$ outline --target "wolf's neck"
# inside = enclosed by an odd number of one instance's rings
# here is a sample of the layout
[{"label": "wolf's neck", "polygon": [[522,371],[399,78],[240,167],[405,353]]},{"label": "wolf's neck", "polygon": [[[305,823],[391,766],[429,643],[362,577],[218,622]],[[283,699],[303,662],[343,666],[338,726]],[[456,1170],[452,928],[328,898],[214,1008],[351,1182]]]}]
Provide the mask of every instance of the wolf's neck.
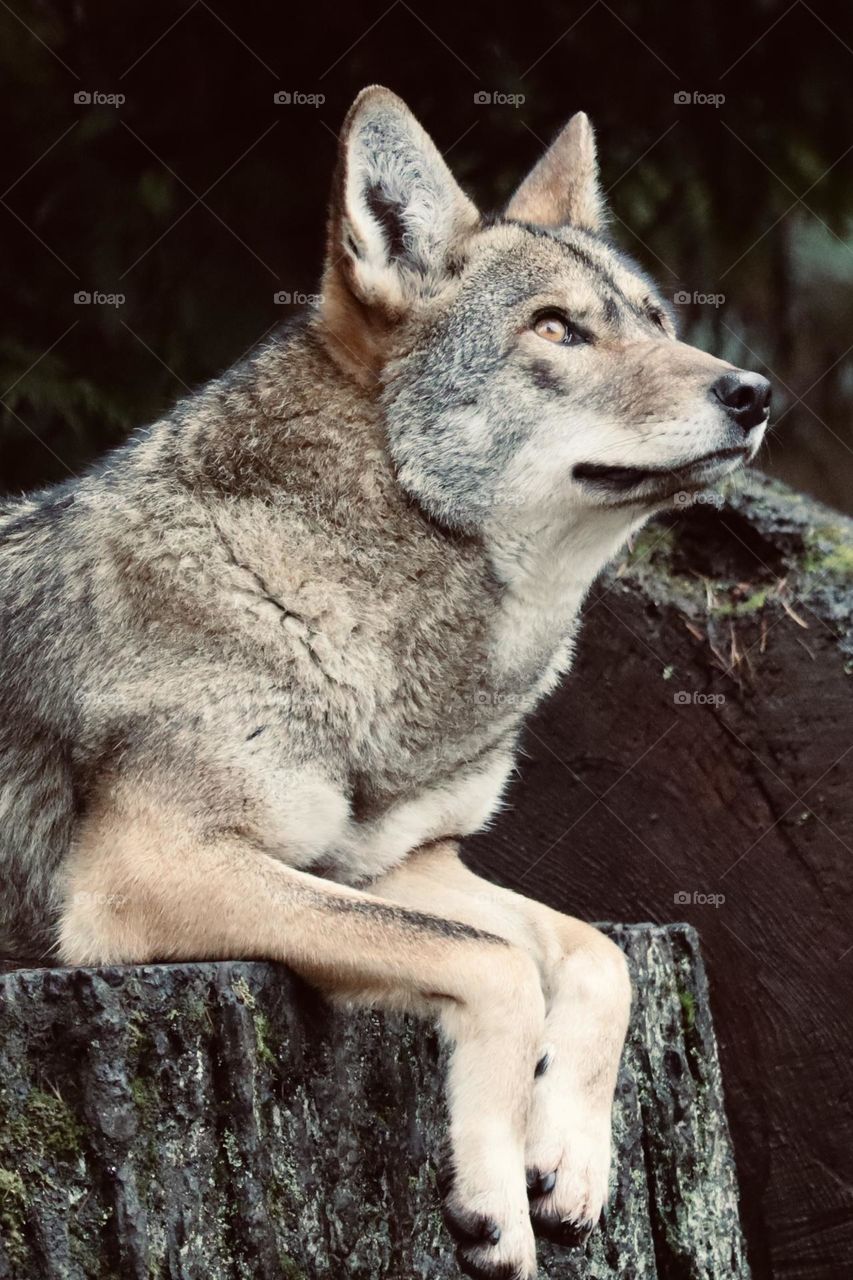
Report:
[{"label": "wolf's neck", "polygon": [[494,636],[493,655],[497,676],[511,683],[527,680],[536,672],[549,684],[568,668],[581,607],[594,580],[631,534],[645,522],[647,515],[636,508],[589,509],[556,523],[533,518],[518,528],[493,532],[488,540],[491,565],[503,588],[502,605]]}]

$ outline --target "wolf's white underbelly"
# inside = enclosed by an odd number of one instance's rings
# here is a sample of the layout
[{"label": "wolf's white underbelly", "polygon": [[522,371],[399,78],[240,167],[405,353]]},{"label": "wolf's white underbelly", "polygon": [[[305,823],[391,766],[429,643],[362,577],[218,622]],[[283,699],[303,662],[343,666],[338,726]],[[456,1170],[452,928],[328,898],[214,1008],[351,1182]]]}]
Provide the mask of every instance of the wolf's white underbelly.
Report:
[{"label": "wolf's white underbelly", "polygon": [[351,884],[374,879],[402,861],[414,849],[430,840],[471,834],[484,826],[496,810],[514,760],[509,750],[496,750],[475,766],[461,767],[458,776],[448,783],[424,788],[372,820],[357,823],[343,794],[323,779],[303,777],[290,795],[286,817],[287,829],[279,843],[285,861],[296,867],[308,868],[313,864],[323,864],[334,879]]}]

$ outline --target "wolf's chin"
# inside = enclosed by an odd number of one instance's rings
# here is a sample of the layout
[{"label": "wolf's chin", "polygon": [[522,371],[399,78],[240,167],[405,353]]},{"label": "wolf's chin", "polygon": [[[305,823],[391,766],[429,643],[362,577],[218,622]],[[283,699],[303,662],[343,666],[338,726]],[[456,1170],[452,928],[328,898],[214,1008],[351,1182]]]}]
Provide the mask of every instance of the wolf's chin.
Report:
[{"label": "wolf's chin", "polygon": [[621,503],[625,501],[658,503],[682,491],[694,491],[706,488],[744,464],[753,452],[745,446],[717,450],[688,461],[679,461],[668,466],[644,467],[581,463],[574,466],[573,477],[605,499],[609,495]]}]

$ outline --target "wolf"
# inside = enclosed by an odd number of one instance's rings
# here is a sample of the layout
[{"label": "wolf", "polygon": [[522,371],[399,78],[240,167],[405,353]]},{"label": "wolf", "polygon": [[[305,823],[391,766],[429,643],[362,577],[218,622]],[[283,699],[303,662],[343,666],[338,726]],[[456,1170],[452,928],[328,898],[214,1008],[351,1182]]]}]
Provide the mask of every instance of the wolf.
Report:
[{"label": "wolf", "polygon": [[75,480],[5,506],[0,521],[0,868],[0,953],[32,963],[78,965],[255,957],[284,962],[333,999],[407,1011],[436,1020],[448,1044],[449,1159],[440,1184],[462,1271],[475,1278],[532,1280],[536,1273],[535,1234],[577,1244],[599,1219],[609,1188],[611,1102],[632,996],[622,952],[593,927],[479,879],[460,861],[459,842],[498,811],[525,718],[569,668],[581,604],[598,572],[654,511],[729,474],[756,455],[768,421],[769,383],[678,341],[671,309],[649,278],[608,239],[592,129],[583,113],[573,116],[497,217],[483,217],[455,181],[436,146],[399,97],[376,85],[361,92],[344,121],[328,219],[327,254],[319,299],[306,316]]}]

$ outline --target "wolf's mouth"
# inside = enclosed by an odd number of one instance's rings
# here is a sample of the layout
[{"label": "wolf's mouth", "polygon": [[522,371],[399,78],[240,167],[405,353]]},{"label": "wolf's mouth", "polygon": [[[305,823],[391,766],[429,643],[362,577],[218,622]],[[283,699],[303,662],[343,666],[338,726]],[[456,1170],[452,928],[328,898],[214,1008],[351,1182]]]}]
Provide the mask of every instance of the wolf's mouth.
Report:
[{"label": "wolf's mouth", "polygon": [[652,481],[657,492],[660,482],[664,482],[666,488],[678,489],[679,485],[686,483],[701,484],[703,473],[711,470],[723,463],[745,459],[750,451],[744,447],[734,447],[714,451],[685,463],[670,467],[648,468],[624,466],[612,466],[594,463],[580,463],[573,468],[574,478],[601,488],[623,492]]}]

